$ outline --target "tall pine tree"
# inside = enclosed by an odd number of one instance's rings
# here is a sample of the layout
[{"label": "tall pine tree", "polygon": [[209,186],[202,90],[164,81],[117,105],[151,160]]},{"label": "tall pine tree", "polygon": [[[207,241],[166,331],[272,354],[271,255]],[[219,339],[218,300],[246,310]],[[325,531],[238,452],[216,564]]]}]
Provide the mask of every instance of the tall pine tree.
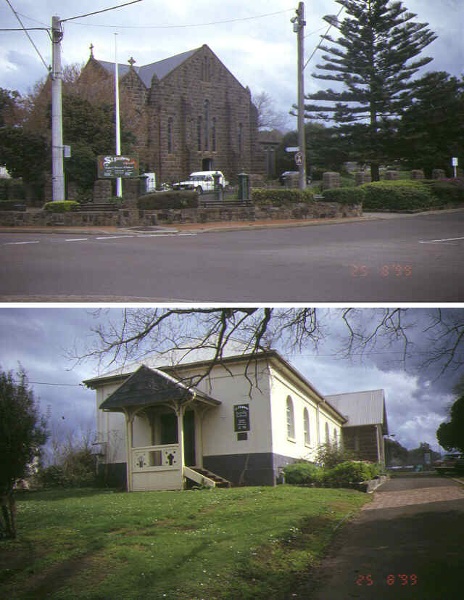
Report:
[{"label": "tall pine tree", "polygon": [[385,157],[385,144],[392,132],[392,122],[412,100],[412,78],[417,71],[433,59],[428,57],[418,58],[423,49],[436,39],[436,35],[428,28],[428,24],[414,21],[416,15],[404,8],[401,2],[391,2],[387,0],[336,0],[345,10],[345,17],[342,22],[329,16],[325,19],[340,32],[337,40],[327,35],[321,48],[325,53],[322,58],[326,62],[316,67],[324,73],[312,75],[317,79],[337,82],[337,89],[327,89],[307,96],[307,100],[316,101],[305,106],[307,116],[336,121],[341,137],[347,142],[353,158],[371,163],[372,180],[379,180],[379,164]]}]

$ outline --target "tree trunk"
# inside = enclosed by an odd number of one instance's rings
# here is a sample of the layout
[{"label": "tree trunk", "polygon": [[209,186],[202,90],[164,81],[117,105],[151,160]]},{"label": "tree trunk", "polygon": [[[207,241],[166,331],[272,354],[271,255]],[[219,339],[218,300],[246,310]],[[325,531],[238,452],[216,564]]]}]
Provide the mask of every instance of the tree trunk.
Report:
[{"label": "tree trunk", "polygon": [[373,182],[380,181],[380,168],[378,163],[374,162],[372,162],[370,166],[371,174],[371,181]]},{"label": "tree trunk", "polygon": [[0,535],[3,531],[4,536],[9,539],[16,539],[16,526],[15,522],[16,506],[13,492],[7,492],[1,496],[1,501]]}]

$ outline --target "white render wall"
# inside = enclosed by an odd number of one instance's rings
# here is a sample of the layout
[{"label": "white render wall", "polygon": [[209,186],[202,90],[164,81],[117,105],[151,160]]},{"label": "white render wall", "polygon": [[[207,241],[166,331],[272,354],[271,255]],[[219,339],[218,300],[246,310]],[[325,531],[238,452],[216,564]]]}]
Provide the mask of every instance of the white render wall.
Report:
[{"label": "white render wall", "polygon": [[[341,438],[341,424],[334,419],[326,409],[315,392],[309,389],[303,391],[302,387],[293,384],[276,369],[272,369],[271,388],[272,425],[273,453],[295,459],[314,460],[319,445],[326,443],[325,428],[327,422],[329,427],[330,443],[335,441],[334,431],[339,442]],[[292,399],[293,409],[295,434],[293,438],[288,438],[287,425],[287,397]],[[309,444],[306,444],[304,426],[304,411],[306,407],[309,417]]]},{"label": "white render wall", "polygon": [[120,463],[127,462],[125,416],[121,413],[105,412],[99,409],[102,402],[120,386],[112,384],[97,389],[96,394],[97,416],[97,442],[106,444],[106,451],[105,462],[110,463]]},{"label": "white render wall", "polygon": [[[212,456],[257,453],[267,453],[272,451],[271,426],[269,394],[269,380],[267,367],[263,364],[259,366],[258,378],[256,382],[254,368],[250,366],[250,376],[253,381],[253,387],[250,395],[250,381],[243,375],[243,364],[231,364],[227,370],[220,366],[215,367],[207,380],[202,381],[198,387],[216,399],[221,401],[221,405],[210,409],[205,413],[203,421],[203,456]],[[237,441],[237,433],[234,429],[234,405],[249,404],[250,428],[247,441]]]}]

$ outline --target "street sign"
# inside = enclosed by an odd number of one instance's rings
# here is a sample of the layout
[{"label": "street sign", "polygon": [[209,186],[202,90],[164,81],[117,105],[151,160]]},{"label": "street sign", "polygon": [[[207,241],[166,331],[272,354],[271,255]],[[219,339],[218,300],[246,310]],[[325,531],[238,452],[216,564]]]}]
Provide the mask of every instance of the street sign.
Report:
[{"label": "street sign", "polygon": [[297,152],[295,155],[295,162],[297,166],[299,166],[303,164],[303,156],[302,152]]},{"label": "street sign", "polygon": [[457,157],[453,157],[452,160],[452,165],[453,167],[457,167],[458,165],[458,159]]},{"label": "street sign", "polygon": [[98,156],[98,178],[135,178],[139,176],[139,164],[138,157],[130,156]]},{"label": "street sign", "polygon": [[285,151],[290,153],[294,152],[298,152],[299,151],[299,147],[298,146],[296,147],[287,147],[286,146]]}]

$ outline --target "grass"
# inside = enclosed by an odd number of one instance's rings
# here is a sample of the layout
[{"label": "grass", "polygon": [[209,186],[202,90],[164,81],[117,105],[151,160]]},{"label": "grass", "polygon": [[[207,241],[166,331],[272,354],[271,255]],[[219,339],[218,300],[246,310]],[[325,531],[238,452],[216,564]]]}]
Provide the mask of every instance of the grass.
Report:
[{"label": "grass", "polygon": [[370,499],[367,495],[348,490],[298,488],[286,485],[273,488],[241,488],[179,492],[116,493],[97,490],[33,492],[22,495],[18,501],[18,540],[0,542],[0,597],[12,599],[42,599],[155,600],[274,599],[290,597],[297,588],[309,589],[312,568],[316,567],[339,524]]}]

